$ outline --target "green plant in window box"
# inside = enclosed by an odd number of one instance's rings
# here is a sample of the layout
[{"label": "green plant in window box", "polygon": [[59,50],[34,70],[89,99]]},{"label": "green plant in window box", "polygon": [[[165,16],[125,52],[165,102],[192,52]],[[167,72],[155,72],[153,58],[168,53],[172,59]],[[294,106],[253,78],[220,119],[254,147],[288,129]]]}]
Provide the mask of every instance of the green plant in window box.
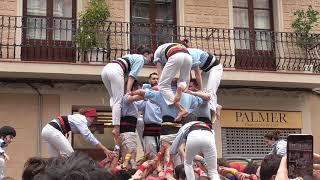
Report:
[{"label": "green plant in window box", "polygon": [[317,26],[317,22],[319,18],[319,12],[313,9],[310,5],[307,10],[300,9],[294,12],[295,19],[291,25],[294,30],[295,33],[297,33],[297,37],[296,42],[297,46],[306,50],[315,46],[319,39],[318,37],[311,34],[310,33],[313,27]]},{"label": "green plant in window box", "polygon": [[83,61],[88,61],[86,56],[89,51],[102,49],[106,47],[105,38],[106,34],[105,29],[106,21],[110,16],[109,8],[104,0],[90,0],[89,4],[86,10],[82,11],[80,15],[80,19],[78,28],[77,32],[75,36],[75,42],[80,52],[82,62]]}]

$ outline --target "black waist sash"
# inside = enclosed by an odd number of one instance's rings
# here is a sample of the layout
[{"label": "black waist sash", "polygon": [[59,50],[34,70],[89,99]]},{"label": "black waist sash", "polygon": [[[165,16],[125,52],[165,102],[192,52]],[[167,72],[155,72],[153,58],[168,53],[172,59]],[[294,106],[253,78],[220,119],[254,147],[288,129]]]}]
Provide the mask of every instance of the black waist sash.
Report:
[{"label": "black waist sash", "polygon": [[189,134],[189,133],[195,130],[205,130],[211,132],[211,129],[207,124],[203,123],[195,123],[197,124],[193,124],[190,128],[187,137]]},{"label": "black waist sash", "polygon": [[206,61],[205,63],[201,68],[203,71],[208,72],[211,68],[220,64],[220,60],[217,59],[217,57],[213,63],[213,55],[209,53],[208,52],[209,56]]},{"label": "black waist sash", "polygon": [[212,122],[209,118],[205,117],[197,117],[197,121],[200,121],[206,123],[212,130]]},{"label": "black waist sash", "polygon": [[184,45],[178,43],[174,43],[170,45],[165,49],[165,55],[166,59],[167,59],[173,55],[177,53],[181,52],[189,54],[188,50],[187,49]]},{"label": "black waist sash", "polygon": [[116,63],[120,65],[126,75],[128,73],[131,71],[131,66],[130,62],[128,58],[120,58],[111,62]]},{"label": "black waist sash", "polygon": [[55,128],[55,129],[59,130],[62,134],[66,134],[71,131],[71,128],[68,120],[68,116],[60,116],[55,119],[58,122],[51,122],[47,123],[49,124]]},{"label": "black waist sash", "polygon": [[136,131],[137,119],[136,117],[132,116],[123,116],[122,118],[121,116],[120,125],[120,133],[130,132],[134,132]]},{"label": "black waist sash", "polygon": [[145,124],[144,127],[143,136],[160,136],[161,132],[161,125],[159,124],[152,123],[150,124]]},{"label": "black waist sash", "polygon": [[165,135],[176,134],[182,126],[181,122],[174,122],[175,118],[174,118],[170,116],[164,116],[162,117],[163,123],[162,121],[161,135]]}]

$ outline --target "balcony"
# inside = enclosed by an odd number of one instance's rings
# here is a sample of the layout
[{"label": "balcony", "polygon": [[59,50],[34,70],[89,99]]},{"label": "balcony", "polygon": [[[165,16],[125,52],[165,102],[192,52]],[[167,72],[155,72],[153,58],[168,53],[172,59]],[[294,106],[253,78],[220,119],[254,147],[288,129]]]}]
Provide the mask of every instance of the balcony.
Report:
[{"label": "balcony", "polygon": [[79,31],[78,27],[81,21],[65,18],[57,18],[51,19],[33,16],[26,17],[12,16],[0,16],[0,61],[19,61],[46,62],[80,64],[104,64],[109,62],[128,53],[134,53],[134,49],[140,45],[146,45],[154,49],[160,44],[166,42],[172,42],[177,40],[188,39],[190,47],[202,49],[216,55],[225,68],[234,71],[250,70],[257,71],[285,72],[320,73],[320,34],[311,34],[305,35],[288,32],[259,31],[251,32],[240,29],[232,29],[210,28],[183,26],[177,26],[158,24],[136,24],[124,22],[106,22],[105,26],[100,29],[96,29],[94,33],[100,34],[100,40],[96,47],[88,50],[82,53],[75,43],[75,36]]}]

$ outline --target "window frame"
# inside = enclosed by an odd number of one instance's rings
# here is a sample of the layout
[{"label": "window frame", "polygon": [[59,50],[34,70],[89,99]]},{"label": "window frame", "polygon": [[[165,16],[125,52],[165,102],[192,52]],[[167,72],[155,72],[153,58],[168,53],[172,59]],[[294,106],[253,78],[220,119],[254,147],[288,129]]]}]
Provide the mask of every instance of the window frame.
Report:
[{"label": "window frame", "polygon": [[[275,57],[274,40],[271,44],[271,49],[261,50],[257,49],[256,45],[259,41],[256,36],[256,32],[260,31],[264,32],[269,33],[271,39],[274,39],[273,31],[274,29],[273,4],[273,0],[268,0],[269,8],[254,8],[254,0],[247,0],[248,7],[232,6],[232,13],[236,9],[248,9],[248,28],[234,26],[233,28],[235,33],[238,30],[247,30],[249,35],[248,39],[239,39],[241,45],[243,41],[246,45],[246,41],[248,41],[248,45],[244,46],[249,48],[243,48],[238,49],[235,46],[235,54],[236,58],[235,67],[239,69],[251,69],[276,70],[276,62]],[[269,13],[270,23],[270,29],[255,28],[254,18],[254,14],[255,10],[267,10]],[[235,35],[235,45],[237,40]],[[240,38],[240,33],[239,36]]]},{"label": "window frame", "polygon": [[[152,44],[149,44],[152,50],[154,50],[158,47],[159,43],[165,43],[163,42],[157,42],[157,36],[154,36],[154,34],[157,34],[157,26],[159,29],[158,25],[164,24],[162,23],[157,23],[156,20],[156,15],[157,11],[156,4],[156,0],[149,0],[149,20],[148,25],[150,25],[150,43]],[[175,27],[177,26],[177,0],[172,0],[172,15],[173,13],[172,21],[173,19],[172,25],[170,23],[169,26],[172,26],[173,29],[174,35],[177,35],[177,31]],[[136,2],[135,0],[131,0],[130,3],[130,23],[132,24],[136,23],[133,20],[133,6]],[[131,38],[130,36],[130,47],[131,49],[135,49],[136,47],[135,48],[136,43],[134,43],[132,37]],[[133,33],[132,26],[130,30],[131,37]],[[167,25],[169,24],[165,24],[163,25]],[[142,44],[137,44],[140,45]]]},{"label": "window frame", "polygon": [[[76,62],[76,54],[73,48],[72,49],[73,44],[73,40],[58,40],[54,40],[54,29],[53,31],[54,23],[54,18],[60,18],[58,17],[54,17],[53,12],[54,0],[46,0],[46,16],[27,15],[28,2],[33,0],[23,0],[23,14],[22,23],[23,27],[22,40],[22,52],[21,59],[24,61],[55,61],[72,62]],[[27,23],[29,18],[45,18],[46,22],[46,39],[28,39],[27,36],[28,27]],[[72,21],[72,25],[71,28],[72,32],[71,36],[74,35],[77,24],[77,0],[72,0],[72,18],[66,17],[62,17],[62,19],[68,19]],[[54,48],[54,46],[63,46],[60,48]],[[60,57],[62,53],[66,56]],[[54,56],[58,53],[59,57]]]}]

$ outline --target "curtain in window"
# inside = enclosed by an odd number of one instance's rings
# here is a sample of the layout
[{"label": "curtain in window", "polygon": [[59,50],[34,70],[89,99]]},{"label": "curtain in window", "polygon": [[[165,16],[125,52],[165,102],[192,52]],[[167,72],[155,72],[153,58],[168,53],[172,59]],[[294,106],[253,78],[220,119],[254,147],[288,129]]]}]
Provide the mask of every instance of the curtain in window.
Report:
[{"label": "curtain in window", "polygon": [[133,1],[131,6],[132,11],[132,15],[131,20],[132,21],[131,28],[132,32],[131,40],[134,45],[133,47],[136,48],[136,46],[143,45],[147,45],[151,44],[151,33],[150,26],[149,9],[150,5],[149,1],[141,0],[136,0],[134,3]]},{"label": "curtain in window", "polygon": [[54,23],[53,28],[54,32],[53,33],[53,39],[56,40],[71,41],[72,39],[72,0],[53,0],[53,17],[54,15],[53,22]]},{"label": "curtain in window", "polygon": [[28,0],[27,3],[27,12],[28,18],[26,19],[27,21],[27,39],[46,39],[47,36],[46,35],[47,19],[45,18],[47,13],[46,11],[47,7],[47,3],[46,0]]},{"label": "curtain in window", "polygon": [[156,23],[159,24],[159,25],[156,31],[156,40],[158,44],[157,45],[164,43],[175,41],[177,38],[175,35],[173,24],[174,20],[173,17],[174,17],[172,9],[173,9],[173,5],[172,0],[156,0],[156,10],[157,8],[156,15]]},{"label": "curtain in window", "polygon": [[[272,35],[270,31],[271,29],[270,19],[271,17],[269,4],[269,0],[253,0],[253,9],[248,7],[248,3],[251,1],[245,0],[233,0],[233,19],[235,31],[234,36],[236,49],[250,49],[250,38],[254,38],[250,36],[249,29],[251,29],[255,35],[255,50],[272,50]],[[254,25],[249,25],[249,19],[253,18],[254,21]],[[252,11],[253,17],[249,18],[249,10]]]},{"label": "curtain in window", "polygon": [[[47,32],[48,26],[49,18],[52,18],[47,16],[47,0],[27,0],[27,39],[47,40],[48,36]],[[53,0],[53,35],[53,40],[71,41],[72,37],[72,0]]]}]

